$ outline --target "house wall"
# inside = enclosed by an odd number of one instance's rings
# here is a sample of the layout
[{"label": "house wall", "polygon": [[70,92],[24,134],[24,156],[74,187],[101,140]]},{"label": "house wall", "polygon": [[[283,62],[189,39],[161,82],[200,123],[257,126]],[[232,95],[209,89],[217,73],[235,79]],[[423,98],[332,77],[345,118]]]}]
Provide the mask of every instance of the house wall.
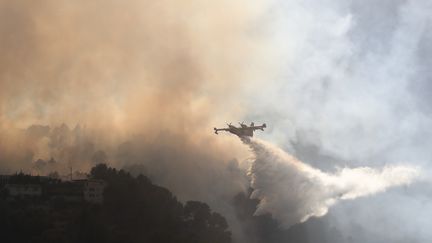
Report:
[{"label": "house wall", "polygon": [[38,197],[42,195],[42,189],[40,185],[32,184],[7,184],[5,187],[8,191],[11,196],[25,196]]},{"label": "house wall", "polygon": [[84,200],[89,202],[96,203],[103,203],[103,194],[106,184],[104,181],[100,180],[87,180],[84,185]]}]

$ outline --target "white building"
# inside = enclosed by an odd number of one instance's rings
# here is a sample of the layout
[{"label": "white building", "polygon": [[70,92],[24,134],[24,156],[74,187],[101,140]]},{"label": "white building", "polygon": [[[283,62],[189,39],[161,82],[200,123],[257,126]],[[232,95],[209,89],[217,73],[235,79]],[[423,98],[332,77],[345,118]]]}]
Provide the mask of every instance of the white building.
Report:
[{"label": "white building", "polygon": [[36,184],[8,184],[4,186],[7,191],[8,191],[10,196],[17,197],[21,196],[26,197],[38,197],[42,195],[42,188],[40,185]]},{"label": "white building", "polygon": [[0,175],[0,185],[4,185],[8,184],[9,180],[11,176],[9,175]]},{"label": "white building", "polygon": [[103,193],[106,186],[106,182],[102,180],[92,179],[89,179],[85,180],[76,180],[73,182],[82,183],[83,187],[83,196],[85,201],[93,203],[103,203]]}]

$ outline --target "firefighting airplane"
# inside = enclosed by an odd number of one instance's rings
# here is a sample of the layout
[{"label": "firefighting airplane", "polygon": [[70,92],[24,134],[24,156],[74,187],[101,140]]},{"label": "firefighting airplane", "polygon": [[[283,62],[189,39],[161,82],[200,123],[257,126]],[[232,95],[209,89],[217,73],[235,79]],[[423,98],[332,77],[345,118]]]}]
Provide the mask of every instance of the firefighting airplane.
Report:
[{"label": "firefighting airplane", "polygon": [[245,125],[244,122],[243,123],[239,123],[240,125],[240,127],[236,127],[232,125],[230,124],[232,123],[227,124],[228,126],[228,128],[214,128],[215,135],[216,133],[217,135],[219,131],[226,131],[234,134],[240,137],[247,136],[252,137],[255,130],[260,130],[264,131],[264,128],[266,128],[266,124],[264,123],[263,125],[259,126],[254,126],[254,125],[253,121],[250,125],[250,126]]}]

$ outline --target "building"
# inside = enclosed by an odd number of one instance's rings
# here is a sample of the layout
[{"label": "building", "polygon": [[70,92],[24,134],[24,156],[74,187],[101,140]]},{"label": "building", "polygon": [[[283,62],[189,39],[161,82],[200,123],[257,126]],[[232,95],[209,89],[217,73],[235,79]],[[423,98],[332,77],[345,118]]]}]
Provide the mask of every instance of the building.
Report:
[{"label": "building", "polygon": [[74,182],[82,185],[83,195],[84,200],[91,203],[98,203],[96,204],[103,203],[104,196],[103,195],[106,185],[105,181],[101,180],[93,179],[88,179],[84,180],[75,180]]},{"label": "building", "polygon": [[103,203],[104,196],[103,194],[106,186],[106,182],[102,180],[92,179],[86,179],[67,181],[63,181],[47,177],[33,176],[21,174],[20,174],[10,176],[6,175],[0,175],[0,191],[5,191],[9,197],[40,197],[51,200],[63,200],[67,202],[86,202],[98,204]]},{"label": "building", "polygon": [[0,186],[2,187],[6,185],[6,183],[7,185],[11,176],[9,175],[0,175]]},{"label": "building", "polygon": [[45,196],[51,200],[57,200],[57,199],[66,201],[67,202],[82,202],[83,200],[83,189],[81,185],[74,183],[70,181],[65,181],[67,182],[61,182],[48,184],[44,186],[44,192]]},{"label": "building", "polygon": [[105,181],[101,180],[91,179],[83,179],[81,180],[76,180],[57,183],[51,184],[46,185],[46,195],[51,199],[56,199],[60,198],[66,201],[71,202],[79,202],[83,201],[98,204],[103,203],[103,195],[104,189],[106,185]]},{"label": "building", "polygon": [[42,196],[42,189],[41,185],[35,184],[6,184],[4,188],[6,189],[9,195],[9,196],[16,197],[38,197]]}]

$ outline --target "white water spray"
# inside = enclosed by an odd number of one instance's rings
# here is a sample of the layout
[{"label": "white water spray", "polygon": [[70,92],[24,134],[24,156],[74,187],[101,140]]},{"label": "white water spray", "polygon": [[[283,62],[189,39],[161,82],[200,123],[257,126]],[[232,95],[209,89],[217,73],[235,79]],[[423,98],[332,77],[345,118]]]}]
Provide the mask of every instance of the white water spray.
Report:
[{"label": "white water spray", "polygon": [[303,222],[313,216],[319,217],[325,215],[328,211],[329,207],[341,200],[353,199],[382,192],[391,187],[410,184],[419,174],[418,168],[400,165],[396,166],[386,166],[380,169],[375,169],[367,167],[351,168],[343,168],[332,174],[327,173],[306,164],[273,145],[257,139],[247,138],[242,141],[251,147],[255,155],[254,161],[251,166],[249,173],[251,177],[251,186],[254,190],[251,197],[260,200],[255,215],[269,213],[282,224],[282,226],[287,228],[297,223]]}]

